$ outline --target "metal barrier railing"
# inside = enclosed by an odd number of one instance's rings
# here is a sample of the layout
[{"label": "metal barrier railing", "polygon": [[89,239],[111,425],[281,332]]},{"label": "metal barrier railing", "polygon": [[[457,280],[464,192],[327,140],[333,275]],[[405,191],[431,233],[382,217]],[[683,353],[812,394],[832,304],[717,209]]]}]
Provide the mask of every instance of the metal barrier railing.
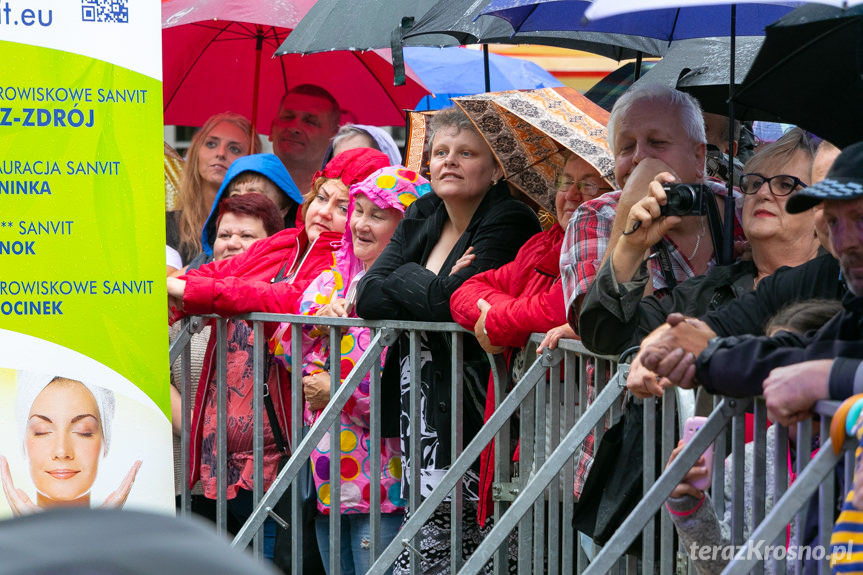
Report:
[{"label": "metal barrier railing", "polygon": [[[660,474],[653,457],[644,456],[643,498],[604,546],[582,546],[572,528],[574,468],[572,459],[591,432],[598,448],[605,429],[620,416],[627,366],[618,371],[613,359],[591,355],[578,341],[562,340],[556,350],[542,353],[511,388],[500,356],[492,359],[497,409],[468,445],[462,446],[462,347],[464,330],[455,324],[415,322],[385,322],[255,313],[237,318],[251,322],[255,333],[254,363],[256,383],[265,381],[264,322],[292,322],[292,357],[302,358],[300,331],[304,323],[329,326],[331,341],[338,340],[342,326],[366,326],[373,331],[368,349],[340,386],[339,346],[331,346],[333,393],[329,403],[304,438],[302,432],[302,401],[292,401],[292,454],[267,492],[263,492],[263,385],[254,385],[255,509],[232,543],[243,548],[253,541],[255,555],[262,555],[261,526],[329,429],[337,438],[340,413],[365,375],[371,373],[370,460],[379,462],[381,430],[380,396],[381,352],[403,332],[410,344],[410,417],[419,419],[420,333],[444,331],[451,340],[452,465],[427,498],[420,498],[419,465],[410,466],[408,508],[412,511],[396,539],[384,547],[380,540],[380,494],[371,489],[371,532],[369,573],[384,574],[404,548],[419,550],[418,532],[441,502],[450,498],[452,526],[450,564],[452,573],[476,574],[491,560],[494,573],[509,572],[511,538],[516,538],[518,573],[605,573],[616,569],[629,573],[668,573],[688,568],[683,550],[676,549],[678,539],[663,502],[709,444],[714,443],[713,504],[719,518],[724,515],[725,462],[727,430],[731,429],[732,477],[730,543],[744,546],[744,412],[752,404],[755,433],[753,447],[753,529],[748,541],[786,542],[782,530],[793,518],[797,534],[803,533],[807,501],[817,488],[821,490],[820,542],[828,549],[835,491],[829,477],[838,460],[827,441],[810,464],[808,449],[798,449],[796,460],[797,479],[787,491],[788,431],[777,426],[774,505],[769,512],[765,487],[766,413],[762,400],[721,399],[703,427],[672,464]],[[493,526],[475,552],[463,562],[461,555],[462,479],[491,439],[495,439],[495,470]],[[663,465],[674,447],[676,422],[692,411],[688,396],[666,393],[658,410],[652,401],[644,402],[644,453],[659,449]],[[225,423],[222,409],[218,420],[219,486],[217,523],[225,531]],[[340,509],[340,442],[332,441],[330,477],[331,509]],[[340,513],[330,513],[330,574],[339,574]],[[219,355],[219,405],[224,405],[224,360],[226,319],[216,319]],[[294,488],[289,523],[296,550],[301,548],[300,494]],[[730,562],[726,573],[760,572],[764,567],[751,554]],[[189,375],[183,381],[183,469],[188,448]],[[513,466],[510,455],[510,422],[518,419],[520,460]],[[190,363],[182,335],[171,348],[171,362],[179,357],[185,367]],[[811,423],[798,425],[798,446],[811,444]],[[818,407],[825,436],[833,406],[823,401]],[[640,533],[644,542],[640,558],[625,555]],[[302,389],[301,370],[292,371],[290,390]],[[295,554],[292,572],[301,573],[302,556]],[[588,406],[588,381],[592,378],[596,395]],[[775,561],[775,573],[785,573],[785,561]],[[183,506],[188,510],[188,488],[184,481]],[[419,433],[409,449],[419,452]],[[850,471],[847,464],[843,485],[849,486]],[[656,417],[661,418],[660,437],[656,437]],[[412,573],[419,573],[419,561],[412,561]],[[379,474],[380,465],[370,465],[373,474]],[[535,333],[531,346],[541,341]],[[195,320],[186,331],[195,331]]]}]

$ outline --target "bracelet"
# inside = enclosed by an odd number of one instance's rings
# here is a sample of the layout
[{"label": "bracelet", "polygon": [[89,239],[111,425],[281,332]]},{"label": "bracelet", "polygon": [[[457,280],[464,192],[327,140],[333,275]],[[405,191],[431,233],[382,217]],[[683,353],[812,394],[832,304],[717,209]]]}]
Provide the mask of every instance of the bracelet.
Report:
[{"label": "bracelet", "polygon": [[672,510],[666,501],[665,506],[669,513],[675,516],[682,517],[688,516],[696,512],[702,505],[705,499],[706,499],[704,495],[702,495],[697,504],[693,509],[686,511],[678,511]]}]

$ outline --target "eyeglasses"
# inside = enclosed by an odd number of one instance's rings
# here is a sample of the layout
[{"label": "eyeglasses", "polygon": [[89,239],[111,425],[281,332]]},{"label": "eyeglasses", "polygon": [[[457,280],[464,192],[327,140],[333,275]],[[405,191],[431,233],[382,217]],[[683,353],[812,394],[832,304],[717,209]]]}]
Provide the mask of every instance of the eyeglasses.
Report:
[{"label": "eyeglasses", "polygon": [[587,197],[594,197],[598,195],[612,190],[612,188],[602,187],[595,181],[585,181],[587,180],[575,181],[561,176],[556,179],[556,187],[557,191],[563,193],[576,186],[581,195]]},{"label": "eyeglasses", "polygon": [[807,184],[803,183],[799,178],[787,175],[778,175],[768,178],[756,173],[749,173],[740,175],[740,189],[745,194],[756,194],[766,181],[771,193],[776,196],[784,196],[788,195],[798,188],[806,188]]}]

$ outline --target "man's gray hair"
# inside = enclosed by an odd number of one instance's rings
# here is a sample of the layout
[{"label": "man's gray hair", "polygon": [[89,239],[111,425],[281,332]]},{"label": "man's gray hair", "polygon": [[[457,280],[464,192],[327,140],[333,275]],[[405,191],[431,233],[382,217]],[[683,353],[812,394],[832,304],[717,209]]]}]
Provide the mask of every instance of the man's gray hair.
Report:
[{"label": "man's gray hair", "polygon": [[613,154],[615,153],[614,142],[614,131],[618,119],[626,115],[635,103],[642,100],[658,100],[668,103],[670,107],[678,112],[685,131],[691,140],[698,143],[706,143],[706,135],[701,107],[697,100],[690,95],[673,88],[659,84],[635,84],[624,93],[616,102],[611,112],[607,128],[608,132],[608,144]]}]

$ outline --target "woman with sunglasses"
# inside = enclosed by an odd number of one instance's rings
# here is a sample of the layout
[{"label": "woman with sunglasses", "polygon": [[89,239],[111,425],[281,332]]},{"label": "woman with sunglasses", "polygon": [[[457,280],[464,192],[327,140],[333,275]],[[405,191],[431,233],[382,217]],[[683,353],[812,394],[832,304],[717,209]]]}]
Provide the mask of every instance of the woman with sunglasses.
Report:
[{"label": "woman with sunglasses", "polygon": [[758,282],[782,266],[795,267],[818,255],[820,245],[815,229],[816,210],[793,215],[786,212],[785,205],[791,193],[808,185],[815,146],[808,134],[796,127],[775,142],[760,149],[746,164],[740,180],[742,193],[742,228],[748,241],[747,256],[729,265],[713,267],[706,274],[681,283],[663,298],[643,297],[652,267],[659,267],[644,255],[654,240],[681,219],[676,216],[661,216],[660,207],[667,198],[653,192],[637,203],[630,212],[625,229],[632,230],[636,221],[640,222],[635,233],[624,235],[598,273],[585,298],[579,318],[580,334],[586,347],[598,353],[615,354],[640,343],[642,338],[664,322],[670,312],[680,312],[691,317],[701,315],[755,288]]}]

